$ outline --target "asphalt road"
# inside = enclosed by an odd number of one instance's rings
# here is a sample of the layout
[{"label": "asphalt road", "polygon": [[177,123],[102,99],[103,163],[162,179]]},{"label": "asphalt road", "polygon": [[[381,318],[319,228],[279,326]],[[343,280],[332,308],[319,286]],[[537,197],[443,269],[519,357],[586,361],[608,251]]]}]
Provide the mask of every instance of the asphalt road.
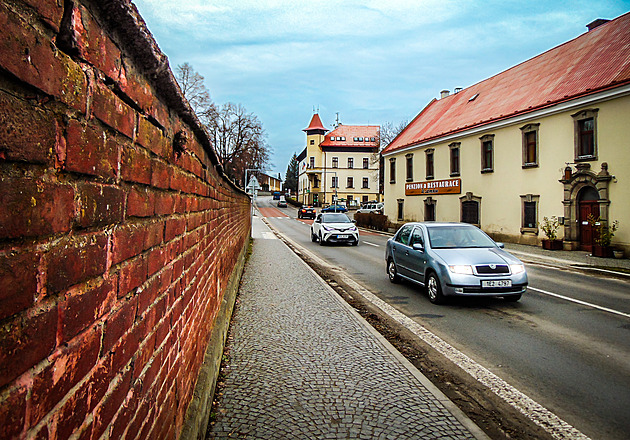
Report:
[{"label": "asphalt road", "polygon": [[[271,198],[261,197],[258,201],[260,212],[276,229],[321,257],[343,269],[360,284],[464,353],[554,413],[562,419],[593,439],[627,439],[630,431],[630,282],[573,271],[528,264],[530,288],[519,303],[509,303],[500,299],[456,300],[445,306],[432,305],[421,288],[410,283],[390,284],[385,269],[384,248],[387,237],[373,233],[362,233],[359,246],[321,246],[310,241],[309,229],[311,220],[297,220],[295,207],[277,208]],[[613,310],[606,311],[550,295],[560,295]]]}]

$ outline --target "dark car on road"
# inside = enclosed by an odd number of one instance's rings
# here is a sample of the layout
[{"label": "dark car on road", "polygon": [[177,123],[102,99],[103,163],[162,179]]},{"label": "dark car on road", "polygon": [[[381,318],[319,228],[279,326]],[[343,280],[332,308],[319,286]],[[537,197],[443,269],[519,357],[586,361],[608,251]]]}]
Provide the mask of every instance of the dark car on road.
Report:
[{"label": "dark car on road", "polygon": [[503,244],[495,242],[485,233],[473,225],[465,223],[438,223],[434,222],[404,224],[394,236],[387,241],[385,256],[387,271],[390,281],[396,283],[402,278],[425,286],[431,303],[441,304],[450,296],[477,297],[502,297],[508,301],[518,301],[527,288],[528,278],[524,265],[520,260],[503,250]]},{"label": "dark car on road", "polygon": [[321,212],[327,213],[332,212],[337,212],[344,213],[348,211],[346,207],[342,205],[338,205],[334,204],[321,209]]},{"label": "dark car on road", "polygon": [[297,212],[297,216],[299,219],[304,218],[310,218],[314,219],[316,215],[316,213],[315,209],[311,206],[310,206],[305,205],[300,208],[299,208]]}]

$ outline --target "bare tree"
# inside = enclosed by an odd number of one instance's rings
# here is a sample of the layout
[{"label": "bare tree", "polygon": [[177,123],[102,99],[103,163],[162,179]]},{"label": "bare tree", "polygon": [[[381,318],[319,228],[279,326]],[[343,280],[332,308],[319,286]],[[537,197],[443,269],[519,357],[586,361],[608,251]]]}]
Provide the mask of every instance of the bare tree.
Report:
[{"label": "bare tree", "polygon": [[181,88],[184,95],[199,118],[202,120],[207,113],[214,105],[212,101],[208,90],[204,83],[204,77],[194,70],[188,62],[177,66],[176,78]]},{"label": "bare tree", "polygon": [[265,140],[266,135],[261,123],[256,115],[247,112],[241,104],[227,103],[220,107],[216,107],[208,113],[207,129],[225,172],[236,182],[242,182],[244,170],[248,168],[264,169],[269,162],[270,149]]},{"label": "bare tree", "polygon": [[393,122],[387,122],[383,124],[380,128],[379,141],[380,139],[380,150],[381,150],[388,146],[394,139],[409,123],[405,120],[394,126]]}]

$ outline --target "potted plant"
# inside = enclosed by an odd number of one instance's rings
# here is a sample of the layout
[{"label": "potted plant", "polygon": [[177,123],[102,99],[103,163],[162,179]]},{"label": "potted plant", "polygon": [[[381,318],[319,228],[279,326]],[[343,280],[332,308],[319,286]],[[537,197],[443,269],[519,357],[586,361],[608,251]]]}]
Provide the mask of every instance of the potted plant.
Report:
[{"label": "potted plant", "polygon": [[610,245],[615,232],[618,228],[619,222],[616,220],[609,225],[602,221],[599,217],[595,218],[593,215],[589,215],[588,220],[589,224],[594,228],[595,234],[592,256],[612,258],[614,254]]},{"label": "potted plant", "polygon": [[542,245],[543,249],[552,250],[561,250],[563,246],[562,245],[562,240],[557,238],[557,232],[559,228],[560,224],[556,216],[550,217],[552,218],[544,217],[541,224],[541,228],[545,234],[547,238],[542,240]]}]

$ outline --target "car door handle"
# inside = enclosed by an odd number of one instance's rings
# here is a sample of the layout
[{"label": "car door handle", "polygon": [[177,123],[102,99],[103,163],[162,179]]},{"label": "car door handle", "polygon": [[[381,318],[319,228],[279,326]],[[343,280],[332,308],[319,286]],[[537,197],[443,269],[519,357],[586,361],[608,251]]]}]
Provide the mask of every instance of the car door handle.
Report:
[{"label": "car door handle", "polygon": [[405,251],[405,255],[408,256],[409,255],[409,251]]}]

